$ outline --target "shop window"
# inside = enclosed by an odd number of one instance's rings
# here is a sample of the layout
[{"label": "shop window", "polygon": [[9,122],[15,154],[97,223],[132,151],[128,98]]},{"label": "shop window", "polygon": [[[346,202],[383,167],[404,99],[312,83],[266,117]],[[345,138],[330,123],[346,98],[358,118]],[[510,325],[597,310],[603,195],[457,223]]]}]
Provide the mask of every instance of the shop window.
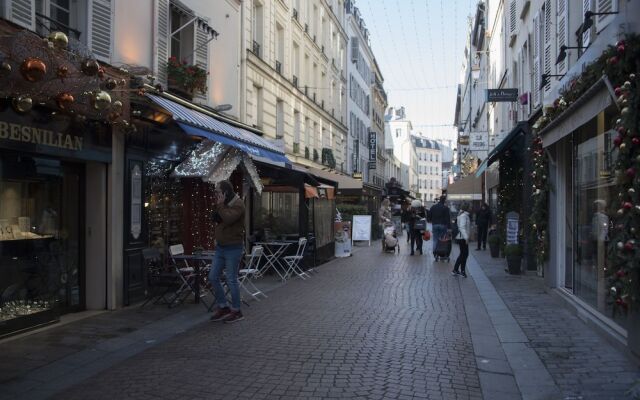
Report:
[{"label": "shop window", "polygon": [[24,156],[11,153],[2,153],[0,160],[0,335],[53,319],[58,313],[80,309],[83,304],[83,290],[81,279],[83,275],[81,213],[84,208],[82,189],[84,185],[82,169],[74,164],[67,164],[57,160]]},{"label": "shop window", "polygon": [[265,241],[285,237],[297,236],[299,231],[299,192],[293,188],[283,187],[270,187],[266,186],[261,195],[255,195],[253,198],[253,205],[252,210],[254,223],[253,228],[254,232],[260,232]]}]

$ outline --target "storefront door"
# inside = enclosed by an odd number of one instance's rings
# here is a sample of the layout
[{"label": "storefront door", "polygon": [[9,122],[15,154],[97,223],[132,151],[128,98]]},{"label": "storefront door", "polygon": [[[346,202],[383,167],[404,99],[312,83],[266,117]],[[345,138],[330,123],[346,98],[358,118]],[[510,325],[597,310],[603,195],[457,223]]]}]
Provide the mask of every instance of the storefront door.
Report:
[{"label": "storefront door", "polygon": [[84,165],[64,162],[58,159],[35,156],[14,152],[0,152],[0,336],[55,320],[59,314],[83,309],[85,305],[84,280]]}]

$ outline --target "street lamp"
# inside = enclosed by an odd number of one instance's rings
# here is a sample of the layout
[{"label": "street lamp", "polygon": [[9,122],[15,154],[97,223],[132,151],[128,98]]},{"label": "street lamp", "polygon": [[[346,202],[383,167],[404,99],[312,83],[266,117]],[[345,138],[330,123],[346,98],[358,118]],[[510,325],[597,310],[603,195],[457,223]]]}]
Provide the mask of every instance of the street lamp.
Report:
[{"label": "street lamp", "polygon": [[584,15],[584,23],[583,21],[581,32],[584,33],[590,29],[593,24],[593,16],[606,15],[612,15],[620,13],[618,12],[598,12],[586,11]]},{"label": "street lamp", "polygon": [[212,108],[217,112],[223,112],[231,110],[233,106],[230,104],[222,104]]},{"label": "street lamp", "polygon": [[551,77],[557,77],[561,78],[565,76],[565,74],[558,75],[554,74],[542,74],[541,77],[541,83],[539,88],[541,91],[548,82],[548,79]]},{"label": "street lamp", "polygon": [[583,49],[587,47],[579,46],[568,46],[562,45],[556,61],[556,65],[563,61],[566,57],[566,50],[571,49]]}]

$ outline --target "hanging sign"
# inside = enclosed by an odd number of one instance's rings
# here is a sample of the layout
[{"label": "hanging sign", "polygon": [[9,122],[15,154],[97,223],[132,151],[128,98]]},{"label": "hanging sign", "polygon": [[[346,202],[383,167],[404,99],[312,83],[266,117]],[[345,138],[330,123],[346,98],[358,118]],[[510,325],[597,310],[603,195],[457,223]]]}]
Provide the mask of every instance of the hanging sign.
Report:
[{"label": "hanging sign", "polygon": [[488,150],[488,145],[487,141],[488,137],[488,132],[472,132],[469,137],[469,145],[471,151],[477,151]]},{"label": "hanging sign", "polygon": [[487,102],[513,102],[518,101],[518,88],[505,88],[503,89],[487,89]]},{"label": "hanging sign", "polygon": [[359,171],[359,141],[360,140],[356,139],[353,142],[353,148],[352,159],[353,173],[355,173]]},{"label": "hanging sign", "polygon": [[506,229],[506,244],[518,244],[519,220],[519,214],[515,212],[509,212],[506,216],[507,220]]},{"label": "hanging sign", "polygon": [[369,135],[369,139],[368,143],[369,155],[368,169],[376,169],[377,147],[377,139],[376,132],[370,130]]}]

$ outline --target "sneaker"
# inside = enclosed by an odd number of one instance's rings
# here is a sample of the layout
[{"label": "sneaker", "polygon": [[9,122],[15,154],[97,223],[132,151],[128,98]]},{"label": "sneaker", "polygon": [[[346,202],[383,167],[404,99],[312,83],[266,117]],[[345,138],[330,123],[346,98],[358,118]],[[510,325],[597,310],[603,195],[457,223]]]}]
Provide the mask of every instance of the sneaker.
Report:
[{"label": "sneaker", "polygon": [[231,311],[229,315],[225,320],[224,318],[224,323],[232,323],[240,321],[245,319],[244,318],[242,313],[239,309],[238,311]]},{"label": "sneaker", "polygon": [[451,275],[454,276],[456,276],[460,274],[456,271],[451,271]]},{"label": "sneaker", "polygon": [[216,322],[225,320],[227,318],[231,315],[231,311],[229,307],[219,307],[210,318],[210,321]]},{"label": "sneaker", "polygon": [[461,272],[460,275],[462,275],[465,279],[467,276],[465,272]]}]

